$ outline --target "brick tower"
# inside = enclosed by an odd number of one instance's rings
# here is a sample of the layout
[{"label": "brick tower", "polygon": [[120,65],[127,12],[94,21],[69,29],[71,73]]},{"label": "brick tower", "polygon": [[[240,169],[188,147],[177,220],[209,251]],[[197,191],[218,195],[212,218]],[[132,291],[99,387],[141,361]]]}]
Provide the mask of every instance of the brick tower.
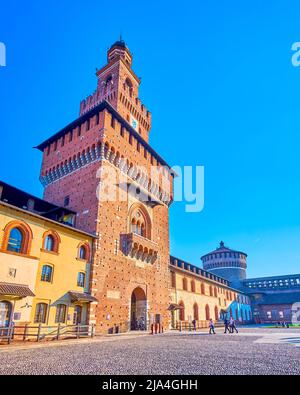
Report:
[{"label": "brick tower", "polygon": [[44,199],[61,206],[65,206],[77,212],[75,227],[97,235],[97,240],[93,248],[93,263],[91,277],[91,292],[99,301],[91,306],[90,321],[96,323],[103,333],[117,328],[121,330],[133,329],[147,321],[162,320],[166,327],[169,322],[168,308],[170,300],[169,267],[169,207],[172,202],[173,173],[170,167],[151,147],[148,142],[148,137],[151,126],[151,116],[138,97],[140,81],[132,69],[132,55],[123,41],[118,41],[108,50],[108,64],[97,72],[98,83],[96,91],[80,104],[80,117],[37,147],[44,153],[40,179],[44,187]]}]

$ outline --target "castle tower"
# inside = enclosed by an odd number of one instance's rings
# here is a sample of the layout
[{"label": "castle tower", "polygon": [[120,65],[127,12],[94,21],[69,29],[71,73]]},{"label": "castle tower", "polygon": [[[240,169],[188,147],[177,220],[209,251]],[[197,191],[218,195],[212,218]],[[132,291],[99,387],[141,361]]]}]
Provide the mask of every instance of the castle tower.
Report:
[{"label": "castle tower", "polygon": [[93,94],[81,102],[80,109],[80,115],[82,115],[98,104],[103,100],[107,100],[130,125],[142,136],[144,140],[148,142],[148,135],[151,128],[151,115],[142,103],[138,96],[139,88],[141,82],[132,69],[132,64],[133,58],[124,41],[120,40],[113,44],[109,50],[107,56],[107,65],[97,71],[96,75],[98,79],[98,84],[97,89]]},{"label": "castle tower", "polygon": [[219,248],[201,257],[204,269],[228,280],[233,284],[238,285],[240,281],[246,279],[247,259],[247,254],[239,251],[232,250],[225,246],[224,242],[221,242]]},{"label": "castle tower", "polygon": [[138,98],[138,90],[140,82],[132,70],[132,56],[124,41],[114,43],[108,52],[108,64],[97,72],[98,82],[96,92],[80,104],[80,117],[38,146],[43,153],[43,160],[40,179],[44,187],[44,198],[49,201],[69,208],[77,213],[75,226],[96,235],[97,240],[93,248],[93,263],[91,283],[92,294],[99,302],[92,305],[90,313],[90,322],[96,323],[103,332],[135,328],[138,322],[144,322],[155,319],[160,320],[167,326],[169,321],[168,309],[170,300],[169,267],[169,207],[172,202],[173,173],[170,167],[153,149],[148,143],[148,135],[151,125],[151,117]]}]

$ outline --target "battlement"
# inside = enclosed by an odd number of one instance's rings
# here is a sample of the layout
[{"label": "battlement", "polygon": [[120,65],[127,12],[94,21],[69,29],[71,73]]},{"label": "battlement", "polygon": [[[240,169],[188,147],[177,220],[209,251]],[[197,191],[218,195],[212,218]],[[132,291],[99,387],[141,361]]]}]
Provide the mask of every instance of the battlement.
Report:
[{"label": "battlement", "polygon": [[98,79],[97,88],[93,93],[80,102],[80,117],[104,101],[109,102],[114,109],[142,136],[145,141],[149,140],[148,135],[151,129],[152,119],[151,113],[147,109],[139,97],[139,87],[141,82],[132,69],[132,56],[129,50],[126,46],[124,42],[121,41],[114,44],[108,52],[108,64],[95,73]]},{"label": "battlement", "polygon": [[288,289],[300,288],[300,274],[296,274],[294,275],[289,275],[277,276],[267,277],[248,279],[242,282],[243,285],[248,291],[253,290],[258,290],[262,291],[265,290]]}]

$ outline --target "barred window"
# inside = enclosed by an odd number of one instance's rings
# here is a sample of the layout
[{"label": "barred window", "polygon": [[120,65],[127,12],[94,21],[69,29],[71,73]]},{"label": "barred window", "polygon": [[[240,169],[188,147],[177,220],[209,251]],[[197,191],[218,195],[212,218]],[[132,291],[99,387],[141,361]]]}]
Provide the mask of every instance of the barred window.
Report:
[{"label": "barred window", "polygon": [[66,317],[66,310],[67,306],[63,304],[58,304],[56,308],[56,312],[55,323],[65,323]]},{"label": "barred window", "polygon": [[43,323],[45,324],[47,319],[47,315],[48,305],[44,303],[38,303],[36,306],[35,316],[34,321],[36,323]]}]

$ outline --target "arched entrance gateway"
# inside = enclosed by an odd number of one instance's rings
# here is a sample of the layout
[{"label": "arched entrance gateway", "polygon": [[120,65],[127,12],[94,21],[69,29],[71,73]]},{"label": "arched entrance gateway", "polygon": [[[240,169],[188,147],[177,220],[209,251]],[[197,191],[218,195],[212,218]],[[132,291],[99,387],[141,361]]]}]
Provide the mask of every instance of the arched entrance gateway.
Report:
[{"label": "arched entrance gateway", "polygon": [[143,289],[139,287],[137,287],[133,292],[131,298],[131,325],[130,323],[131,330],[147,330],[147,298],[145,293]]}]

